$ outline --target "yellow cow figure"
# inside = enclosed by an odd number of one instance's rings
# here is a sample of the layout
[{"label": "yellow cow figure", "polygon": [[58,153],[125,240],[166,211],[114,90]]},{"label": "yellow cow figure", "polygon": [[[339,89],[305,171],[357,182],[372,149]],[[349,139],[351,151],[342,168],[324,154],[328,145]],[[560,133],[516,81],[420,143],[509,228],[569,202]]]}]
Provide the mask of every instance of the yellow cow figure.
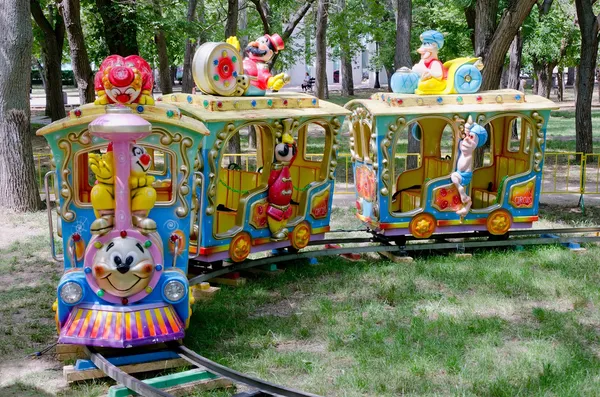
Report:
[{"label": "yellow cow figure", "polygon": [[[112,144],[109,144],[107,152],[103,154],[90,153],[88,157],[88,163],[97,180],[91,192],[91,202],[97,219],[91,224],[91,233],[101,235],[107,233],[114,225],[115,194],[114,189],[114,160],[112,148]],[[152,186],[155,178],[147,174],[153,159],[141,145],[133,144],[131,148],[131,172],[129,180],[131,199],[131,208],[134,225],[139,228],[145,233],[150,233],[156,230],[156,223],[151,219],[147,218],[149,212],[154,206],[157,195],[155,190]]]}]

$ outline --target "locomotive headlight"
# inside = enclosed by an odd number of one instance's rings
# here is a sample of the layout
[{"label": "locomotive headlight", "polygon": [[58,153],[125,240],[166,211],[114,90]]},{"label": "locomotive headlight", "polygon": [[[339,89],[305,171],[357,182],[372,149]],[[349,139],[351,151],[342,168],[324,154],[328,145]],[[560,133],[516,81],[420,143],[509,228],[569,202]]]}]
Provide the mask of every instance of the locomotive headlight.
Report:
[{"label": "locomotive headlight", "polygon": [[181,281],[177,280],[171,280],[166,283],[163,290],[164,295],[166,299],[172,303],[176,303],[180,301],[185,296],[186,292],[186,287]]},{"label": "locomotive headlight", "polygon": [[63,284],[60,289],[60,297],[66,304],[71,305],[75,304],[81,300],[83,296],[83,290],[80,284],[75,282],[70,281]]}]

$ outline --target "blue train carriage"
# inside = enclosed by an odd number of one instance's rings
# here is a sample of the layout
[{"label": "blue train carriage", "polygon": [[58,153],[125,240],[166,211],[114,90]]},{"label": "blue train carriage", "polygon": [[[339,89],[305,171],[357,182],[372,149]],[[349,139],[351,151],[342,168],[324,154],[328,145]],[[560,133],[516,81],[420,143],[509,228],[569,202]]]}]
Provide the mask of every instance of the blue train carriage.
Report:
[{"label": "blue train carriage", "polygon": [[[174,94],[163,97],[161,101],[176,104],[186,116],[193,117],[205,124],[210,132],[203,140],[199,153],[196,170],[203,183],[197,192],[199,199],[197,221],[199,231],[195,259],[204,262],[227,260],[238,262],[245,260],[250,253],[275,249],[299,250],[307,246],[309,241],[322,239],[329,229],[339,131],[345,117],[349,112],[342,107],[307,95],[295,93],[278,93],[260,97],[226,97],[203,95]],[[236,135],[240,137],[242,154],[238,155],[230,145]],[[255,148],[247,145],[251,131],[255,132]]]},{"label": "blue train carriage", "polygon": [[[374,94],[370,100],[353,100],[345,106],[350,110],[351,150],[356,190],[357,217],[374,230],[389,236],[401,236],[411,234],[418,238],[427,238],[436,232],[452,232],[485,230],[494,235],[506,235],[510,228],[528,228],[538,219],[538,207],[542,178],[546,128],[551,109],[558,109],[552,101],[535,95],[526,95],[516,90],[500,90],[474,94],[450,95],[423,95],[392,93]],[[460,172],[469,147],[475,158],[470,169]]]},{"label": "blue train carriage", "polygon": [[135,103],[123,105],[84,105],[71,111],[68,117],[40,129],[37,134],[45,137],[49,143],[55,164],[55,179],[59,233],[63,239],[64,273],[58,286],[57,300],[53,306],[61,343],[81,344],[114,347],[126,347],[180,339],[191,315],[191,296],[186,276],[189,253],[189,238],[193,208],[192,192],[196,183],[193,160],[208,130],[197,120],[182,115],[175,106],[161,104],[156,106]]}]

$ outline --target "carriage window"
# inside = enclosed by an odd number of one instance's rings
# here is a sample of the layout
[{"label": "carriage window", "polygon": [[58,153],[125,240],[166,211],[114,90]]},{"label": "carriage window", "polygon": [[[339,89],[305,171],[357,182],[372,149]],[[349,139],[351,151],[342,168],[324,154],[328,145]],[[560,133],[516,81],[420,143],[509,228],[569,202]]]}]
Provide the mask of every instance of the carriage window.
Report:
[{"label": "carriage window", "polygon": [[[114,183],[112,178],[114,174],[114,166],[107,145],[98,147],[78,152],[75,157],[75,163],[74,188],[77,193],[75,198],[78,205],[83,206],[90,206],[92,189],[97,185],[103,185],[99,189],[106,187],[109,191],[113,189]],[[173,189],[172,176],[170,170],[175,168],[175,157],[173,153],[150,146],[137,144],[150,156],[150,167],[145,173],[153,177],[152,188],[154,188],[157,194],[157,204],[173,202]]]},{"label": "carriage window", "polygon": [[444,160],[448,160],[452,159],[453,154],[454,134],[453,128],[448,124],[447,124],[442,132],[442,135],[440,141],[440,159]]},{"label": "carriage window", "polygon": [[508,145],[507,149],[511,152],[518,152],[520,149],[521,140],[522,136],[522,121],[520,117],[518,117],[511,120],[509,130],[510,133],[508,139]]},{"label": "carriage window", "polygon": [[306,126],[302,127],[302,132],[299,131],[299,135],[303,135],[304,145],[305,150],[303,152],[303,156],[305,161],[322,162],[327,136],[325,128],[315,123],[311,123]]},{"label": "carriage window", "polygon": [[354,144],[354,154],[356,159],[360,161],[369,161],[372,159],[372,155],[377,152],[373,148],[374,143],[371,137],[372,134],[371,129],[371,124],[370,119],[364,118],[358,119],[358,118],[351,122],[350,131]]}]

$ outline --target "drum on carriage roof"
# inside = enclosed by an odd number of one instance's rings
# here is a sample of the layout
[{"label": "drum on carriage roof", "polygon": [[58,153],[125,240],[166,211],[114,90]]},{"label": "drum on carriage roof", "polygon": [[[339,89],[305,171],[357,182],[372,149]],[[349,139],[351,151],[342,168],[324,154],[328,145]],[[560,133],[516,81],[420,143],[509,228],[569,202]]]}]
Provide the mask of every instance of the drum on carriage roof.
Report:
[{"label": "drum on carriage roof", "polygon": [[[351,150],[356,189],[357,217],[380,233],[390,236],[411,234],[419,238],[426,238],[437,232],[485,230],[492,234],[505,235],[509,229],[530,227],[537,220],[546,127],[551,110],[558,108],[551,100],[513,90],[500,90],[475,94],[428,96],[383,93],[373,95],[371,100],[354,100],[344,106],[350,110]],[[465,168],[465,148],[461,143],[470,130],[469,117],[487,132],[487,142],[475,151],[473,164]],[[466,141],[475,137],[472,132]]]},{"label": "drum on carriage roof", "polygon": [[[304,94],[282,93],[259,97],[219,97],[204,95],[173,94],[163,97],[162,101],[176,104],[183,114],[201,121],[211,133],[204,139],[196,161],[196,172],[199,188],[195,191],[198,201],[196,216],[197,230],[195,260],[210,262],[230,258],[235,261],[245,260],[249,253],[279,248],[300,249],[305,247],[309,241],[321,239],[328,230],[334,188],[338,135],[345,116],[350,113],[342,107]],[[290,162],[278,161],[278,145],[296,146],[297,150]],[[286,203],[269,193],[272,186],[289,186],[290,197]],[[274,235],[271,215],[287,219],[280,233]],[[239,139],[241,149],[231,144]],[[283,166],[289,174],[279,174]],[[277,185],[279,177],[283,185]]]}]

